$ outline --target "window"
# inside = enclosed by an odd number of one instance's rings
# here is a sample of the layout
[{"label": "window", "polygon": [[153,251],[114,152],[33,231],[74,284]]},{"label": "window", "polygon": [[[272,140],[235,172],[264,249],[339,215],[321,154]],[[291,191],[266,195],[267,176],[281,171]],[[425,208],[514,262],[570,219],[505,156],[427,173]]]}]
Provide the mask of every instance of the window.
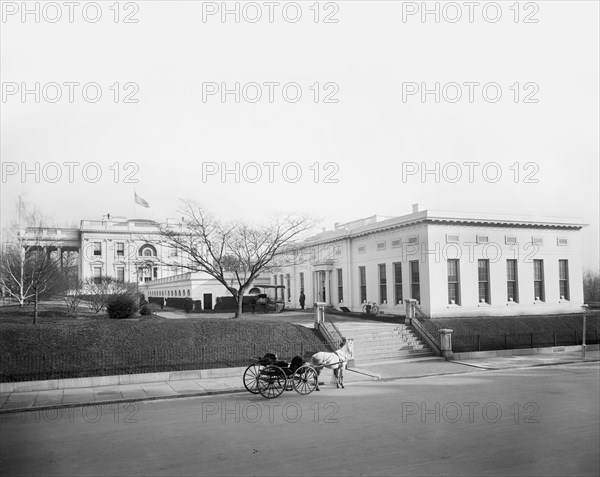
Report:
[{"label": "window", "polygon": [[291,278],[289,274],[287,274],[286,277],[286,282],[287,296],[287,300],[290,301],[291,301]]},{"label": "window", "polygon": [[152,245],[146,244],[140,248],[139,253],[140,256],[156,256],[156,250]]},{"label": "window", "polygon": [[338,298],[338,302],[342,303],[344,298],[343,295],[343,273],[342,269],[337,269],[337,280]]},{"label": "window", "polygon": [[411,288],[411,298],[417,300],[420,304],[420,291],[419,264],[418,260],[408,262],[410,266]]},{"label": "window", "polygon": [[543,260],[535,259],[533,260],[534,270],[534,294],[535,300],[545,301],[544,290],[544,277]]},{"label": "window", "polygon": [[489,242],[489,236],[485,235],[477,235],[476,238],[476,242],[479,244],[484,244]]},{"label": "window", "polygon": [[102,277],[102,267],[93,267],[93,275],[94,283],[98,284],[101,283]]},{"label": "window", "polygon": [[459,235],[453,234],[447,234],[446,237],[446,242],[449,243],[455,243],[459,242]]},{"label": "window", "polygon": [[392,243],[392,248],[396,248],[401,246],[401,240],[397,239],[399,240],[393,240]]},{"label": "window", "polygon": [[394,280],[395,304],[399,304],[403,301],[402,284],[402,263],[393,263],[394,273]]},{"label": "window", "polygon": [[116,256],[119,257],[123,257],[124,255],[124,243],[122,242],[117,242],[116,245]]},{"label": "window", "polygon": [[157,279],[158,277],[158,269],[159,268],[155,267],[153,269],[153,278]]},{"label": "window", "polygon": [[358,247],[358,253],[365,253],[366,251],[366,246],[362,246]]},{"label": "window", "polygon": [[177,257],[178,255],[178,251],[176,247],[171,247],[170,250],[169,255],[170,253],[170,257]]},{"label": "window", "polygon": [[453,304],[460,305],[460,293],[459,270],[459,259],[451,259],[447,261],[448,283],[448,303]]},{"label": "window", "polygon": [[479,296],[479,302],[490,304],[489,281],[489,260],[485,259],[478,259],[478,274]]},{"label": "window", "polygon": [[[276,287],[274,290],[274,295],[276,301],[278,298],[278,290]],[[273,275],[274,279],[274,285],[277,285],[277,274]]]},{"label": "window", "polygon": [[568,244],[568,238],[559,238],[561,237],[557,238],[557,245],[560,246],[567,246]]},{"label": "window", "polygon": [[116,277],[118,281],[123,282],[125,281],[124,267],[117,267],[116,272]]},{"label": "window", "polygon": [[536,245],[543,245],[543,237],[532,237],[532,243]]},{"label": "window", "polygon": [[518,302],[518,279],[517,260],[513,259],[507,259],[507,300],[510,302]]},{"label": "window", "polygon": [[378,264],[379,274],[379,300],[380,304],[387,303],[387,285],[386,268],[386,264]]},{"label": "window", "polygon": [[302,271],[300,274],[299,272],[300,285],[300,289],[303,290],[304,290],[305,286],[304,285],[304,274]]},{"label": "window", "polygon": [[363,303],[367,301],[367,295],[366,274],[366,270],[364,266],[360,266],[359,269],[359,277],[360,293],[360,297],[361,303]]},{"label": "window", "polygon": [[568,260],[564,260],[560,259],[559,262],[559,294],[560,298],[566,300],[570,300],[569,293],[568,268]]},{"label": "window", "polygon": [[385,250],[386,248],[386,243],[384,242],[380,242],[382,243],[377,243],[377,250],[380,251]]},{"label": "window", "polygon": [[96,256],[102,256],[101,243],[102,242],[94,242],[93,245],[93,255]]},{"label": "window", "polygon": [[505,243],[508,244],[516,244],[517,242],[517,237],[515,236],[505,236]]},{"label": "window", "polygon": [[419,242],[419,237],[417,236],[412,236],[408,238],[408,243],[411,244],[415,244]]}]

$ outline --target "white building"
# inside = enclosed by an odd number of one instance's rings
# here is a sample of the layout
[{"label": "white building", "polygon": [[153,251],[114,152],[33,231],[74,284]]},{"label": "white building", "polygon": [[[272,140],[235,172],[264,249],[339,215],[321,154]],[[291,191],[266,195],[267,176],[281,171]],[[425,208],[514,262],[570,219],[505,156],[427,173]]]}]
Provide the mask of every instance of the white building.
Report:
[{"label": "white building", "polygon": [[[128,219],[120,217],[112,217],[100,221],[82,220],[79,228],[28,228],[24,233],[29,243],[47,249],[48,253],[57,252],[61,255],[68,253],[76,258],[79,278],[83,280],[108,276],[124,282],[137,283],[140,291],[148,296],[163,297],[189,297],[195,300],[202,300],[203,309],[212,309],[217,297],[230,295],[229,291],[214,278],[203,272],[190,272],[182,266],[164,265],[164,261],[183,264],[188,259],[178,250],[162,244],[157,232],[157,222],[145,219]],[[255,285],[270,283],[266,280],[256,279]]]},{"label": "white building", "polygon": [[333,231],[325,231],[309,239],[301,250],[300,257],[280,257],[280,263],[291,263],[281,267],[281,272],[271,278],[271,283],[288,284],[289,301],[297,306],[301,289],[305,293],[307,305],[320,301],[337,308],[343,306],[359,312],[367,301],[376,303],[383,312],[404,315],[405,311],[404,299],[415,298],[427,316],[434,317],[461,316],[549,314],[580,312],[583,302],[581,228],[585,225],[574,219],[561,218],[505,216],[434,211],[420,211],[413,205],[413,214],[382,220],[376,216],[344,224],[336,224]]}]

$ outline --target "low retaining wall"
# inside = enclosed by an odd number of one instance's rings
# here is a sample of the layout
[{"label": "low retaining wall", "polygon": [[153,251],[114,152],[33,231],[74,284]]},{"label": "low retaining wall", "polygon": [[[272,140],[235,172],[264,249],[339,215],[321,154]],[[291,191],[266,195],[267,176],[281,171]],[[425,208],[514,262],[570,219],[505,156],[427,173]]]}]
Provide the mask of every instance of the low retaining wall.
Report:
[{"label": "low retaining wall", "polygon": [[[532,348],[497,350],[473,352],[453,353],[451,360],[458,360],[473,359],[488,358],[503,357],[522,356],[540,354],[566,353],[581,352],[583,346],[579,345],[575,345],[571,346],[560,346],[554,347]],[[586,345],[586,350],[595,351],[600,349],[600,345],[596,344],[591,345]]]},{"label": "low retaining wall", "polygon": [[35,381],[4,383],[0,383],[0,392],[4,393],[54,390],[72,388],[83,388],[99,386],[116,385],[137,384],[195,379],[202,379],[237,376],[241,377],[246,367],[237,367],[235,368],[224,368],[166,372],[121,375],[89,377]]}]

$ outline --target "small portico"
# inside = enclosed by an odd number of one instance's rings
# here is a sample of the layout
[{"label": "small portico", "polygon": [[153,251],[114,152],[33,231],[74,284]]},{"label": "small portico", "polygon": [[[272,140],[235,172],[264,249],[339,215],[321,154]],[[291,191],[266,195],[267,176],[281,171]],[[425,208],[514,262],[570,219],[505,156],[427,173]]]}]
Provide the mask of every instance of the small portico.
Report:
[{"label": "small portico", "polygon": [[323,303],[327,306],[332,306],[333,304],[331,297],[331,277],[332,277],[334,261],[332,260],[327,260],[322,262],[313,264],[312,268],[313,280],[312,279],[313,287],[313,297],[315,297],[315,301]]}]

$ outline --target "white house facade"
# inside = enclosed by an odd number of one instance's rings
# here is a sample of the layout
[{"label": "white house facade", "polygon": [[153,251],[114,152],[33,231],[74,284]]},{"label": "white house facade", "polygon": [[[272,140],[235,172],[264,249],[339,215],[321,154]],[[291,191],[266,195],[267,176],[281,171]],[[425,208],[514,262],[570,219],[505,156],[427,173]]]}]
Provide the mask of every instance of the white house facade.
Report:
[{"label": "white house facade", "polygon": [[[158,235],[157,222],[145,219],[129,219],[118,217],[107,217],[102,220],[81,220],[79,228],[30,228],[22,232],[30,244],[45,249],[50,253],[68,254],[77,265],[79,279],[84,280],[92,278],[97,279],[106,276],[128,283],[136,283],[140,291],[148,296],[163,297],[189,297],[195,300],[202,300],[204,309],[211,309],[217,298],[230,295],[229,291],[214,278],[204,272],[190,272],[182,266],[188,258],[178,250],[164,244]],[[262,280],[260,278],[255,281],[256,285],[269,283],[269,278]]]},{"label": "white house facade", "polygon": [[336,308],[346,307],[353,311],[361,311],[365,302],[375,302],[382,312],[403,315],[406,311],[404,301],[409,298],[416,299],[424,313],[431,317],[551,314],[580,312],[583,302],[581,229],[584,225],[577,219],[507,216],[439,211],[420,211],[413,206],[413,214],[382,220],[375,216],[345,224],[336,224],[333,230],[323,232],[306,241],[296,256],[279,256],[280,272],[270,277],[273,284],[288,284],[288,302],[297,306],[302,290],[308,304],[319,301]]}]

